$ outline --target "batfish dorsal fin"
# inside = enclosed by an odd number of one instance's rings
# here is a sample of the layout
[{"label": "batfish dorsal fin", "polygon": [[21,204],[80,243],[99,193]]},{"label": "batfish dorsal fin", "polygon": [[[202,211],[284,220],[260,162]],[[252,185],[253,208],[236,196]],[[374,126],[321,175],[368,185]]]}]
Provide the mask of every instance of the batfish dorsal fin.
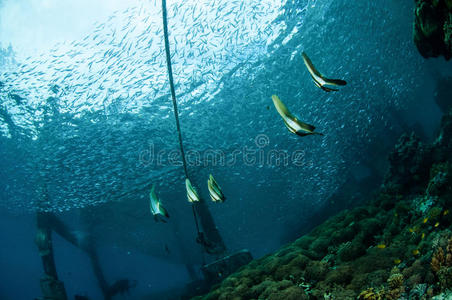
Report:
[{"label": "batfish dorsal fin", "polygon": [[150,195],[152,197],[158,198],[156,197],[155,188],[155,183],[154,183],[151,188]]},{"label": "batfish dorsal fin", "polygon": [[322,74],[316,69],[311,60],[304,51],[302,54],[303,58],[305,64],[308,69],[308,71],[312,74],[310,75],[314,74],[319,77],[321,77],[323,78]]},{"label": "batfish dorsal fin", "polygon": [[314,81],[316,85],[324,90],[324,91],[329,92],[334,91],[338,91],[339,90],[335,89],[329,87],[325,87],[325,85],[340,86],[344,86],[348,83],[344,80],[340,79],[335,79],[327,78],[320,73],[315,67],[310,59],[304,51],[302,54],[304,62]]},{"label": "batfish dorsal fin", "polygon": [[295,118],[288,109],[285,105],[279,98],[277,95],[272,95],[272,99],[276,109],[281,116],[281,117],[286,118],[290,118],[294,119]]}]

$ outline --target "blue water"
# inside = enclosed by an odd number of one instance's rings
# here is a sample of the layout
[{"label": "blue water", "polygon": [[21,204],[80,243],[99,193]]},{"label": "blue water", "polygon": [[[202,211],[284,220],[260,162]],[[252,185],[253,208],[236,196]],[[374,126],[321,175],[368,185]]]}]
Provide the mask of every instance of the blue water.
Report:
[{"label": "blue water", "polygon": [[[249,249],[255,258],[262,256],[304,233],[335,210],[328,201],[350,178],[360,180],[369,176],[372,162],[383,160],[399,134],[407,129],[415,130],[428,141],[437,128],[440,112],[432,100],[437,76],[450,74],[452,69],[440,59],[426,61],[418,53],[412,41],[413,2],[383,1],[228,1],[168,1],[171,50],[182,131],[192,181],[207,200],[206,179],[213,173],[228,198],[224,204],[207,203],[229,250]],[[109,9],[86,5],[86,14],[74,8],[74,13],[51,0],[41,8],[35,4],[21,10],[11,0],[0,3],[0,17],[8,22],[0,22],[0,156],[0,199],[1,225],[0,269],[4,270],[0,286],[0,299],[29,299],[40,295],[39,284],[42,267],[33,239],[35,234],[35,212],[43,209],[55,213],[83,240],[87,234],[94,238],[108,282],[127,277],[137,280],[137,286],[126,299],[136,299],[147,294],[182,286],[190,280],[184,264],[200,266],[203,259],[196,237],[196,230],[190,206],[186,198],[184,177],[167,77],[164,51],[160,1],[112,3]],[[87,257],[83,252],[54,235],[55,256],[59,273],[71,298],[77,293],[99,299],[101,295]],[[325,135],[301,138],[288,132],[272,104],[271,94],[277,94],[300,119],[314,125]],[[348,85],[336,93],[326,93],[315,87],[302,61],[302,51],[307,52],[320,71],[348,80]],[[155,223],[149,211],[148,194],[152,182],[157,185],[158,194],[171,216],[169,223]],[[39,19],[39,11],[56,12],[59,16],[45,22]],[[359,204],[361,199],[353,199],[340,205],[340,209]],[[26,19],[26,24],[10,21],[20,17]],[[48,198],[43,200],[43,186],[47,187]],[[66,23],[81,24],[77,31]],[[379,166],[378,175],[384,174],[384,166]]]}]

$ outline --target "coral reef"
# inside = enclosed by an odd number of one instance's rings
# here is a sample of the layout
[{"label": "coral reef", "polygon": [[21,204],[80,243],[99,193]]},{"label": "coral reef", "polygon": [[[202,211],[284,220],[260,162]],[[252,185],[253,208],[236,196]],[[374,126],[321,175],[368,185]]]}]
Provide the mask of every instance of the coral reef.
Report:
[{"label": "coral reef", "polygon": [[317,227],[308,234],[285,246],[274,253],[253,261],[212,288],[209,294],[195,299],[450,299],[448,292],[452,287],[452,218],[449,212],[452,196],[452,159],[451,155],[452,135],[452,112],[443,117],[442,128],[437,138],[432,145],[424,145],[413,135],[403,135],[389,157],[390,167],[382,185],[374,195],[370,196],[365,206],[343,211]]},{"label": "coral reef", "polygon": [[385,299],[399,299],[404,292],[405,291],[404,282],[404,278],[400,271],[397,267],[394,267],[392,271],[390,276],[387,281],[388,285],[388,289],[384,292]]},{"label": "coral reef", "polygon": [[443,247],[439,246],[436,251],[433,255],[431,262],[431,268],[434,273],[438,279],[440,286],[441,290],[445,290],[452,287],[452,236],[448,241],[444,251]]},{"label": "coral reef", "polygon": [[382,300],[383,298],[383,297],[380,291],[374,291],[374,289],[372,288],[365,289],[367,290],[361,292],[358,297],[359,300]]},{"label": "coral reef", "polygon": [[414,29],[413,34],[414,41],[421,55],[425,58],[443,56],[448,60],[452,57],[452,5],[450,0],[416,0]]},{"label": "coral reef", "polygon": [[440,293],[442,294],[432,297],[433,300],[448,300],[452,299],[452,291],[447,291],[449,292]]}]

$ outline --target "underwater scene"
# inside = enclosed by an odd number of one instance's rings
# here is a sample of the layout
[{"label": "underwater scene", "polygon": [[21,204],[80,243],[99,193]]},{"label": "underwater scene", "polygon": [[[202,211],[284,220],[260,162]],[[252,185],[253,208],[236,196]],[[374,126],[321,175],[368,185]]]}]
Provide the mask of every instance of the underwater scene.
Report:
[{"label": "underwater scene", "polygon": [[452,35],[452,0],[369,1],[315,0],[0,0],[0,300],[86,300],[157,299],[237,300],[244,299],[287,300],[334,299],[452,299]]}]

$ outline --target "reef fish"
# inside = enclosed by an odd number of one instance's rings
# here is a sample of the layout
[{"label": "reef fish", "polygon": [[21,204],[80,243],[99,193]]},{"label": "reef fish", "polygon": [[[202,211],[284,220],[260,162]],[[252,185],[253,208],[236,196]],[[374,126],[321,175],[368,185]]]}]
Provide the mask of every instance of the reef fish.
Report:
[{"label": "reef fish", "polygon": [[315,67],[310,59],[306,54],[304,51],[302,54],[304,62],[313,80],[316,85],[317,86],[327,92],[335,91],[339,90],[328,86],[343,86],[347,84],[347,82],[343,80],[339,79],[331,79],[327,78],[320,73]]},{"label": "reef fish", "polygon": [[210,196],[213,202],[224,202],[226,198],[222,192],[220,187],[212,175],[210,173],[208,181],[208,188]]},{"label": "reef fish", "polygon": [[322,133],[314,132],[315,128],[314,126],[300,121],[294,116],[290,112],[281,100],[276,95],[272,95],[272,99],[275,107],[282,118],[285,124],[289,131],[300,136],[313,135],[311,134],[323,135]]},{"label": "reef fish", "polygon": [[200,198],[196,190],[192,185],[189,179],[187,178],[185,182],[186,184],[186,188],[188,201],[192,203],[195,202],[199,202],[200,200]]},{"label": "reef fish", "polygon": [[166,221],[169,217],[169,215],[167,211],[162,205],[155,192],[155,184],[153,184],[150,194],[150,210],[153,215],[156,222],[157,222],[161,221],[166,223]]}]

